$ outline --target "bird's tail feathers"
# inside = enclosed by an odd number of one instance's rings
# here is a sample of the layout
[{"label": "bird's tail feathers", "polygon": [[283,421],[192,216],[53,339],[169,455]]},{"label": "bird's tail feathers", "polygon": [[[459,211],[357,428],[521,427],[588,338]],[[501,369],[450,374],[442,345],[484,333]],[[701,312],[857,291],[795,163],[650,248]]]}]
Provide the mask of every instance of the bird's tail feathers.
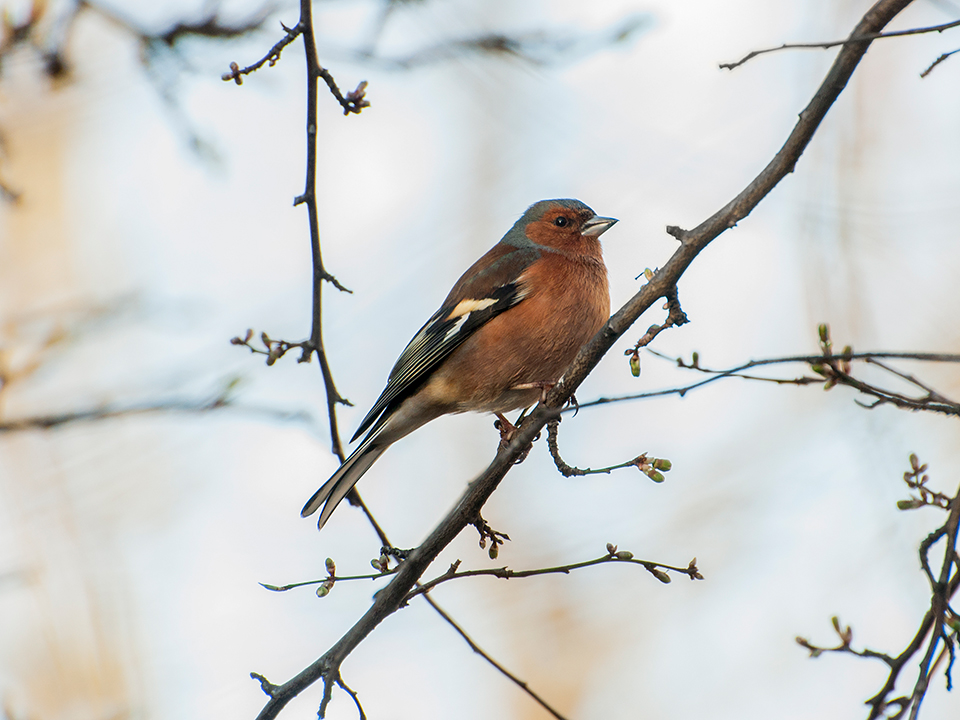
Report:
[{"label": "bird's tail feathers", "polygon": [[323,509],[318,520],[318,530],[322,528],[337,506],[386,449],[389,445],[377,445],[363,442],[344,462],[328,481],[324,483],[305,505],[301,512],[302,518],[310,515],[323,505]]}]

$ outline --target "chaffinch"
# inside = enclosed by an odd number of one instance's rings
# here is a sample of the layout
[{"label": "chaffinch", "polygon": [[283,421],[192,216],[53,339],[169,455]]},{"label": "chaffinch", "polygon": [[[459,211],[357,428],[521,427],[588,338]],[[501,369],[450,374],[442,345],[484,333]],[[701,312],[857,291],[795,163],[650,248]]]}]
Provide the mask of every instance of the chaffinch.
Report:
[{"label": "chaffinch", "polygon": [[369,429],[362,442],[305,505],[300,515],[307,517],[323,505],[317,526],[321,529],[339,503],[390,445],[430,421],[444,414],[470,411],[496,413],[502,428],[511,427],[502,414],[534,405],[545,390],[555,384],[582,346],[599,331],[610,315],[608,280],[598,237],[618,220],[596,215],[592,209],[576,199],[543,200],[531,206],[498,243],[461,276],[439,308],[403,350],[391,372],[385,389],[360,425],[351,442]]}]

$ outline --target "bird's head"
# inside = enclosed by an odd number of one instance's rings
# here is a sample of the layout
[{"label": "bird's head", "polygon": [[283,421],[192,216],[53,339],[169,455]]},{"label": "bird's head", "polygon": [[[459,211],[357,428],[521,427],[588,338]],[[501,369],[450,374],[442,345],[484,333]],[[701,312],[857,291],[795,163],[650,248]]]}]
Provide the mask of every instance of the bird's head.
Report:
[{"label": "bird's head", "polygon": [[597,216],[592,209],[580,201],[571,199],[542,200],[531,206],[514,226],[514,230],[522,232],[524,237],[537,244],[562,250],[586,252],[598,246],[596,238],[618,221],[613,218]]}]

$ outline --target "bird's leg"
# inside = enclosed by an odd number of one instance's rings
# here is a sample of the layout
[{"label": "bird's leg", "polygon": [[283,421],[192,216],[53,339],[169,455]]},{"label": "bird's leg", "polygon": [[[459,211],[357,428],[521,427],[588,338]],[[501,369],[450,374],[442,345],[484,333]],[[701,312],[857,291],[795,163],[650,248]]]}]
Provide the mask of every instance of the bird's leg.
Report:
[{"label": "bird's leg", "polygon": [[[500,431],[500,442],[498,446],[498,453],[506,448],[514,438],[519,428],[526,413],[525,409],[519,417],[517,423],[513,425],[502,413],[495,413],[498,419],[494,423],[494,427]],[[520,464],[525,460],[532,448],[532,444],[526,447],[516,459],[513,464]],[[532,440],[537,441],[541,436],[539,432]]]},{"label": "bird's leg", "polygon": [[500,442],[498,448],[498,452],[507,447],[517,432],[517,427],[513,424],[501,413],[495,413],[497,419],[493,425],[500,431]]}]

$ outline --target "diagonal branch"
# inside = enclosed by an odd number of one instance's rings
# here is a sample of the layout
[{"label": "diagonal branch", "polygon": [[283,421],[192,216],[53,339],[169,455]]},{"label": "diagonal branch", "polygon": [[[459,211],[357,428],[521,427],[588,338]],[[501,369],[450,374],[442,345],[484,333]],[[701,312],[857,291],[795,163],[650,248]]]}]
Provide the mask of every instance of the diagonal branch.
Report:
[{"label": "diagonal branch", "polygon": [[920,73],[920,78],[925,78],[939,65],[955,54],[960,53],[960,49],[959,49],[944,53],[939,56],[924,71]]},{"label": "diagonal branch", "polygon": [[567,720],[561,714],[550,705],[538,694],[529,687],[528,683],[513,674],[480,647],[476,643],[456,621],[443,610],[429,594],[424,593],[423,597],[431,606],[464,640],[474,652],[478,654],[505,676],[517,685],[557,720]]}]

